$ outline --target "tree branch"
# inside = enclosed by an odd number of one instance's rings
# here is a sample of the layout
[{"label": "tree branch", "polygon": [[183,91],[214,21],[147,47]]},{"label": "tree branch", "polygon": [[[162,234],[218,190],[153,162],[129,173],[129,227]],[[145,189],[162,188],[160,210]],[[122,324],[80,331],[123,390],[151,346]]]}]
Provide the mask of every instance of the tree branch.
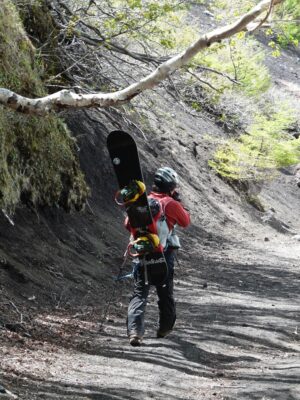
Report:
[{"label": "tree branch", "polygon": [[[240,84],[240,83],[237,79],[233,78],[229,75],[221,71],[219,71],[213,68],[204,66],[199,66],[198,68],[197,66],[197,70],[201,70],[211,72],[221,76],[225,78],[226,78],[232,82],[236,84]],[[189,69],[188,72],[190,72]]]},{"label": "tree branch", "polygon": [[256,24],[254,23],[250,25],[248,25],[248,30],[249,32],[253,32],[257,30],[268,20],[270,16],[275,3],[276,3],[276,0],[271,0],[269,6],[269,8],[264,18]]},{"label": "tree branch", "polygon": [[164,62],[151,73],[138,82],[132,84],[124,89],[111,93],[77,94],[70,90],[63,90],[42,98],[32,99],[24,97],[4,88],[0,88],[0,104],[4,105],[22,113],[42,115],[52,112],[57,112],[65,109],[78,108],[99,107],[103,108],[111,106],[117,106],[128,102],[142,92],[156,86],[176,70],[188,63],[197,53],[215,43],[230,37],[237,33],[246,29],[250,23],[253,23],[260,14],[266,10],[270,13],[270,4],[274,5],[283,1],[281,0],[267,0],[263,0],[253,8],[236,22],[221,28],[216,29],[202,36],[194,43],[184,51]]}]

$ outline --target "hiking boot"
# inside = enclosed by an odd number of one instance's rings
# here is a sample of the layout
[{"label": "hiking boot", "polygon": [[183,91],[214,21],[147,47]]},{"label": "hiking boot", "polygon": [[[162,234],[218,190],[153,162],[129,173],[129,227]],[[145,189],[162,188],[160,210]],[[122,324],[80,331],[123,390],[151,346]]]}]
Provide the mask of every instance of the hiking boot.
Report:
[{"label": "hiking boot", "polygon": [[157,333],[157,338],[164,338],[173,331],[171,330],[173,329],[165,331],[158,330]]},{"label": "hiking boot", "polygon": [[142,342],[142,338],[135,334],[134,335],[130,335],[129,338],[130,345],[134,346],[135,347],[140,346]]}]

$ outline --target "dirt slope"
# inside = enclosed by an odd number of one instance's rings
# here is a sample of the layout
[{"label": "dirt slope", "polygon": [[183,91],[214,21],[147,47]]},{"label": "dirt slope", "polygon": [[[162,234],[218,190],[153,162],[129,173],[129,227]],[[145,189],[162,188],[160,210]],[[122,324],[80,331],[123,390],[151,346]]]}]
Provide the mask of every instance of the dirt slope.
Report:
[{"label": "dirt slope", "polygon": [[[240,399],[265,399],[292,400],[300,398],[299,289],[300,245],[294,234],[300,234],[299,189],[295,186],[292,175],[285,171],[275,181],[264,186],[261,195],[267,211],[263,214],[246,203],[240,195],[214,175],[207,165],[211,147],[205,138],[206,134],[225,135],[208,117],[187,114],[180,105],[174,105],[170,98],[162,92],[151,97],[161,105],[158,115],[151,114],[146,129],[140,130],[138,121],[125,115],[82,111],[68,115],[68,125],[78,140],[82,167],[93,193],[84,213],[70,215],[54,209],[35,210],[19,209],[12,224],[1,214],[0,239],[0,346],[1,384],[22,399]],[[183,248],[176,274],[176,295],[178,307],[178,320],[175,331],[165,340],[154,339],[157,313],[155,294],[151,294],[147,315],[147,331],[143,347],[134,349],[128,346],[125,329],[126,308],[130,294],[131,281],[115,285],[113,278],[118,272],[128,235],[122,227],[123,214],[112,201],[116,183],[105,146],[106,137],[109,130],[122,128],[132,133],[137,141],[148,187],[157,166],[167,164],[175,168],[181,176],[181,190],[192,215],[193,224],[182,237]]]}]

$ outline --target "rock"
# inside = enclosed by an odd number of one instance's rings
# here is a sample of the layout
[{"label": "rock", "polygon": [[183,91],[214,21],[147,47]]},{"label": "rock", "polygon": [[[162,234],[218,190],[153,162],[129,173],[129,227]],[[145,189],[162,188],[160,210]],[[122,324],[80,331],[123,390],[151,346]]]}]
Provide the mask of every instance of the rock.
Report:
[{"label": "rock", "polygon": [[0,386],[0,398],[1,400],[8,399],[17,399],[17,396],[10,392],[1,385]]},{"label": "rock", "polygon": [[298,241],[300,241],[300,234],[296,234],[298,235],[294,235],[293,238],[294,239]]},{"label": "rock", "polygon": [[264,240],[266,242],[270,241],[271,240],[267,237],[265,237]]},{"label": "rock", "polygon": [[271,221],[274,217],[275,212],[277,212],[273,209],[275,208],[269,208],[271,209],[267,210],[261,218],[263,222],[267,222]]},{"label": "rock", "polygon": [[214,17],[214,14],[212,13],[208,10],[204,10],[204,14],[210,17]]}]

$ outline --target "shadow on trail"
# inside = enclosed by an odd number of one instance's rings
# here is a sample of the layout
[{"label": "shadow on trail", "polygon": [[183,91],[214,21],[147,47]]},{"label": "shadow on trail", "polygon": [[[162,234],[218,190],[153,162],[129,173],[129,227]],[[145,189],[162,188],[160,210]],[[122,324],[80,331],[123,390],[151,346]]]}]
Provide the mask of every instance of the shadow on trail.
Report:
[{"label": "shadow on trail", "polygon": [[182,335],[187,336],[194,342],[202,341],[217,344],[217,341],[224,349],[227,346],[233,346],[242,350],[279,350],[283,352],[294,352],[292,344],[298,340],[297,331],[295,330],[297,326],[297,314],[296,310],[277,310],[270,306],[270,308],[262,308],[250,306],[232,305],[208,304],[190,307],[188,303],[181,303],[180,308],[185,309],[185,318],[188,318],[190,327],[187,334],[184,333],[184,328]]},{"label": "shadow on trail", "polygon": [[[188,340],[182,339],[174,336],[167,341],[153,343],[153,339],[149,344],[150,338],[144,346],[142,346],[138,349],[114,348],[108,347],[106,348],[100,347],[96,353],[106,357],[118,359],[125,359],[129,361],[147,363],[152,365],[159,366],[169,371],[172,370],[192,376],[198,376],[210,378],[214,377],[219,371],[228,370],[234,370],[238,364],[248,362],[253,362],[258,360],[256,358],[248,356],[229,356],[225,354],[211,352],[202,349]],[[174,346],[176,350],[174,353]],[[93,352],[88,354],[93,354],[95,350]]]},{"label": "shadow on trail", "polygon": [[288,270],[280,266],[280,261],[278,260],[278,266],[263,264],[254,264],[250,263],[240,264],[226,261],[222,262],[202,259],[194,264],[198,270],[198,274],[189,275],[182,270],[181,275],[186,283],[191,285],[195,290],[201,288],[204,280],[207,281],[209,286],[213,285],[225,292],[249,294],[253,294],[258,300],[262,298],[277,299],[281,299],[290,298],[294,300],[299,298],[299,291],[300,279],[299,270],[297,270],[295,265],[295,271]]},{"label": "shadow on trail", "polygon": [[[95,400],[131,400],[135,399],[139,400],[144,399],[150,394],[150,397],[156,400],[165,400],[166,398],[165,394],[160,393],[159,387],[157,390],[151,390],[151,394],[147,390],[130,389],[121,386],[117,388],[104,387],[102,388],[96,385],[68,384],[64,384],[58,381],[55,381],[40,379],[28,375],[23,385],[23,391],[27,386],[29,391],[33,385],[36,389],[32,395],[32,400],[39,399],[61,399],[84,400],[88,399]],[[178,396],[168,395],[168,400],[179,400]],[[15,383],[13,379],[10,383],[11,386]]]},{"label": "shadow on trail", "polygon": [[[270,399],[275,400],[298,400],[299,398],[298,396],[299,392],[295,394],[291,393],[292,389],[286,389],[278,390],[270,388],[269,390],[268,388],[268,396],[266,399],[266,391],[261,390],[254,393],[250,393],[246,391],[244,392],[239,393],[241,399],[254,400]],[[224,400],[226,399],[230,400],[230,398],[225,397]]]},{"label": "shadow on trail", "polygon": [[[299,288],[299,275],[291,269],[285,270],[270,265],[239,264],[207,260],[192,276],[186,275],[178,277],[179,281],[175,288],[175,295],[177,299],[178,320],[174,331],[165,339],[157,339],[150,335],[155,332],[154,326],[158,313],[151,294],[146,316],[147,329],[143,345],[139,348],[132,348],[128,343],[125,326],[125,320],[116,319],[106,323],[102,331],[89,331],[87,326],[82,329],[83,343],[79,340],[64,345],[69,349],[79,351],[87,362],[84,372],[75,366],[71,366],[73,374],[84,374],[85,379],[81,385],[74,384],[74,378],[68,385],[58,381],[58,377],[53,378],[55,382],[49,381],[44,384],[42,380],[38,395],[40,399],[66,398],[75,399],[101,399],[105,400],[120,399],[128,400],[149,398],[175,400],[185,399],[182,394],[165,396],[169,383],[162,381],[162,392],[152,384],[150,389],[144,389],[134,377],[142,372],[146,376],[149,372],[157,381],[163,376],[172,376],[172,380],[181,378],[193,382],[199,379],[209,379],[211,388],[222,380],[224,384],[223,399],[261,400],[266,395],[275,400],[296,400],[298,395],[293,388],[299,385],[299,362],[293,365],[299,344],[299,340],[294,328],[299,324],[299,309],[297,303]],[[107,380],[108,372],[119,385],[114,386]],[[109,365],[101,367],[99,363],[109,360]],[[203,279],[208,283],[207,289],[203,289]],[[35,378],[28,376],[28,382],[34,383]],[[122,380],[126,378],[131,387],[126,386]]]}]

